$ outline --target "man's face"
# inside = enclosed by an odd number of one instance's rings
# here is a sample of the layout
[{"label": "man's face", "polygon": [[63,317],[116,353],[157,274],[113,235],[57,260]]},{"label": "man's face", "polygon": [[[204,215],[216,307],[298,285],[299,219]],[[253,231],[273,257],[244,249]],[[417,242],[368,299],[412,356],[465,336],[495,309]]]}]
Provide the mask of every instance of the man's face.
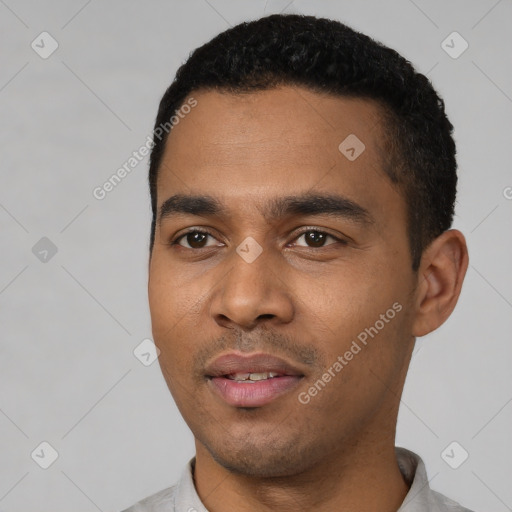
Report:
[{"label": "man's face", "polygon": [[[378,442],[393,436],[400,393],[412,348],[413,293],[416,284],[407,238],[405,201],[381,169],[384,129],[377,104],[365,100],[323,96],[302,88],[286,87],[242,95],[203,91],[192,94],[198,104],[174,127],[168,139],[158,179],[158,210],[171,196],[185,196],[167,203],[164,216],[158,217],[148,287],[154,340],[161,352],[159,362],[170,391],[196,439],[198,456],[210,457],[230,470],[261,476],[291,475],[340,456],[357,443]],[[203,195],[218,202],[219,210],[205,201],[186,199]]]}]

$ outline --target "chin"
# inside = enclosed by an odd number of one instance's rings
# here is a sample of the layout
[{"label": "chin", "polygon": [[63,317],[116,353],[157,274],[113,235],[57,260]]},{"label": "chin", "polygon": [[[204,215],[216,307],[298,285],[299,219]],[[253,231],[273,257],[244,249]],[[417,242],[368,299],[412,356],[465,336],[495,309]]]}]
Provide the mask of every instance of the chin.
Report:
[{"label": "chin", "polygon": [[312,467],[322,458],[319,454],[318,447],[312,446],[304,448],[299,448],[298,439],[290,439],[286,442],[282,439],[276,440],[263,439],[260,443],[254,437],[236,442],[232,438],[227,445],[213,447],[207,444],[204,445],[214,460],[231,473],[261,478],[275,478],[296,475]]}]

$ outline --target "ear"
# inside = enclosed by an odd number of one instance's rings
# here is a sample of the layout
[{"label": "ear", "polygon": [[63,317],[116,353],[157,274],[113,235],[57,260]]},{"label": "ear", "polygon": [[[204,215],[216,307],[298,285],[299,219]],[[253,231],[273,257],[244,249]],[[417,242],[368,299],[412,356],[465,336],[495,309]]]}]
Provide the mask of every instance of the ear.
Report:
[{"label": "ear", "polygon": [[418,282],[416,291],[415,314],[412,334],[416,337],[423,336],[433,331],[443,324],[452,312],[458,300],[468,265],[468,252],[464,235],[458,230],[452,229],[444,232],[431,243],[423,253],[418,272]]}]

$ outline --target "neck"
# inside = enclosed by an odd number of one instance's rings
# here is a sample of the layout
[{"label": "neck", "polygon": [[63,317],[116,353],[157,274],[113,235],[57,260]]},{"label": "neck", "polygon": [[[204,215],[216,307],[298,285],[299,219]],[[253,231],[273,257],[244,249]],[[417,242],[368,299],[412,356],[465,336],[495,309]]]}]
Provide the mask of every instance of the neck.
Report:
[{"label": "neck", "polygon": [[222,512],[236,510],[240,512],[287,511],[305,510],[328,511],[337,510],[345,512],[362,510],[380,512],[396,512],[404,500],[408,490],[399,469],[395,454],[393,434],[391,441],[382,446],[365,446],[359,442],[353,443],[349,448],[336,451],[331,458],[299,474],[276,478],[258,478],[232,473],[215,462],[205,447],[196,441],[196,462],[194,474],[196,489],[202,501],[210,512]]}]

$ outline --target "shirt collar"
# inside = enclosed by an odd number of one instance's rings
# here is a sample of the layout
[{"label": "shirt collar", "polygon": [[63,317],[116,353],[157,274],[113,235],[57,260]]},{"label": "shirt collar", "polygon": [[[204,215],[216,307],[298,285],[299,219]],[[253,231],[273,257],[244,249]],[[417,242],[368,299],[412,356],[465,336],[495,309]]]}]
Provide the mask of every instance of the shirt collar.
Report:
[{"label": "shirt collar", "polygon": [[439,510],[434,496],[430,487],[424,463],[418,455],[411,451],[401,447],[395,447],[395,451],[399,467],[404,479],[409,487],[409,490],[402,504],[397,512],[436,512]]}]

